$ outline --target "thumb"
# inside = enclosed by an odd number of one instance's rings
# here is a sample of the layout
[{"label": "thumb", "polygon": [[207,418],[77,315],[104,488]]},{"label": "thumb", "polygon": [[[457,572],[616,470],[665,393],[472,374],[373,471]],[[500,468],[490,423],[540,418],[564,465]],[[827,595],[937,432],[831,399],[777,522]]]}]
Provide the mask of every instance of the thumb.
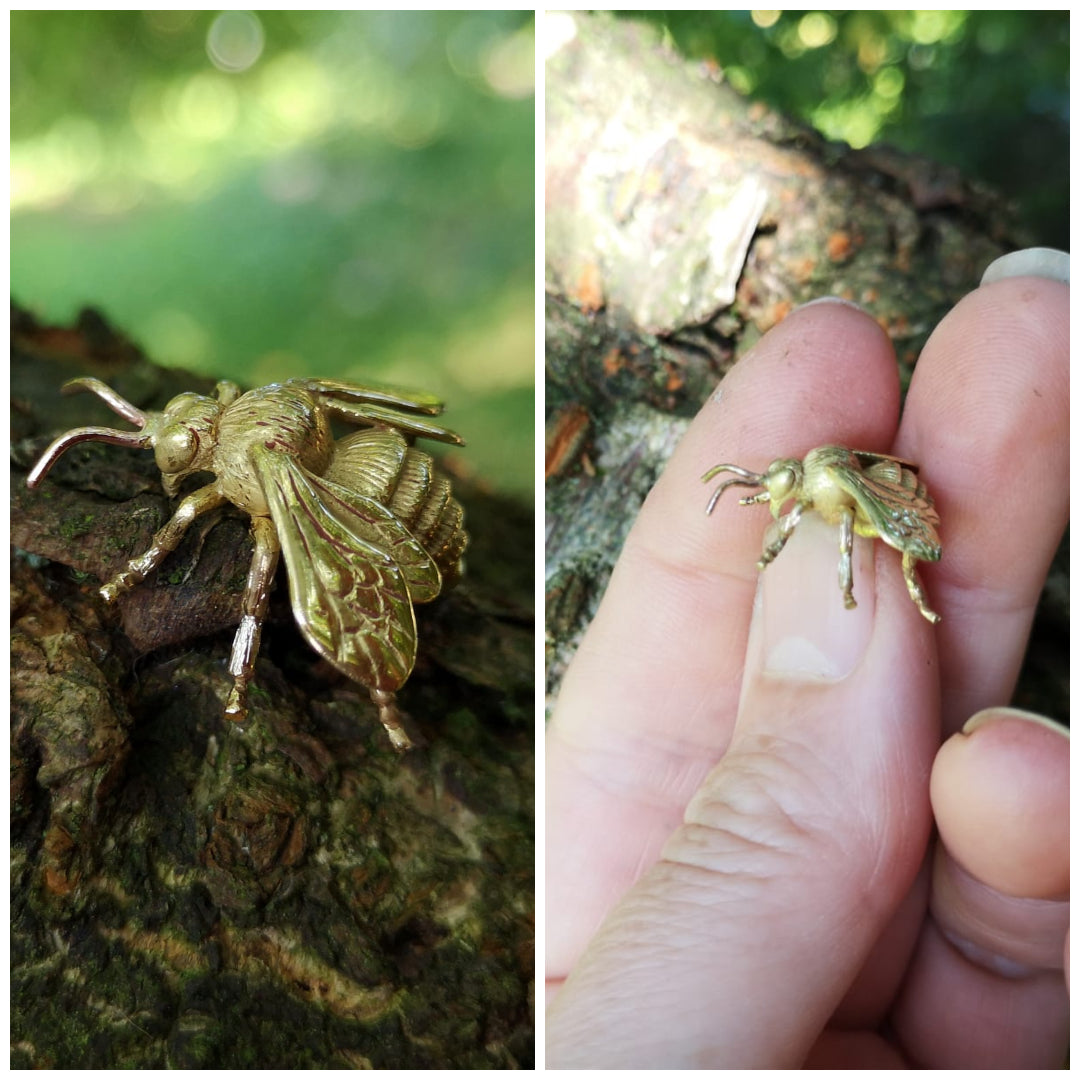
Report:
[{"label": "thumb", "polygon": [[578,962],[548,1012],[548,1067],[792,1067],[800,1064],[857,974],[918,871],[929,833],[928,775],[938,735],[935,633],[907,597],[896,552],[862,539],[855,541],[855,610],[845,610],[837,577],[838,531],[810,513],[800,523],[785,549],[761,576],[753,612],[738,717],[729,750],[695,795],[658,861],[626,894]]}]

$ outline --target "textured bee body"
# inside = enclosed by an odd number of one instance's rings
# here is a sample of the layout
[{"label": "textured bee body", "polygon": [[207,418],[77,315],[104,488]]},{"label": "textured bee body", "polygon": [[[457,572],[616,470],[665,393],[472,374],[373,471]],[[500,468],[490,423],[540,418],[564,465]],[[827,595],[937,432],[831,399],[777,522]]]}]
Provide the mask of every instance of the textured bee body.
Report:
[{"label": "textured bee body", "polygon": [[443,575],[444,588],[458,579],[461,557],[467,542],[462,508],[452,497],[450,481],[438,472],[430,455],[408,444],[402,436],[390,431],[361,431],[338,441],[324,474],[326,479],[348,486],[352,484],[359,493],[387,507],[427,550]]},{"label": "textured bee body", "polygon": [[[941,617],[931,610],[915,569],[916,561],[938,561],[942,555],[937,529],[941,522],[932,500],[916,474],[916,466],[887,455],[852,450],[831,444],[812,450],[804,459],[775,459],[764,473],[757,473],[729,464],[716,465],[701,478],[706,483],[723,471],[737,474],[719,485],[710,498],[706,513],[711,513],[723,492],[730,486],[761,487],[763,491],[740,500],[742,506],[767,502],[779,526],[776,538],[764,548],[758,567],[763,569],[778,556],[805,511],[813,510],[829,523],[840,525],[840,583],[846,607],[855,608],[851,560],[854,535],[878,538],[901,553],[903,574],[910,594],[923,616],[935,624]],[[782,508],[791,501],[794,505],[785,515]]]},{"label": "textured bee body", "polygon": [[315,475],[321,475],[331,459],[333,442],[326,413],[320,408],[314,396],[305,389],[285,383],[261,388],[245,393],[221,412],[210,470],[218,477],[222,492],[234,505],[252,514],[267,514],[268,508],[252,464],[251,448],[258,446],[287,455]]},{"label": "textured bee body", "polygon": [[[183,480],[196,473],[213,472],[215,480],[188,495],[148,548],[100,590],[109,602],[143,580],[176,547],[189,526],[201,514],[229,502],[251,515],[255,548],[229,667],[235,681],[225,711],[231,719],[242,720],[278,556],[285,555],[293,615],[311,646],[344,673],[368,688],[395,747],[411,746],[393,697],[409,676],[417,656],[414,604],[430,601],[458,579],[468,537],[449,480],[438,472],[431,456],[412,445],[417,437],[461,445],[460,437],[427,419],[441,411],[441,403],[426,396],[405,396],[331,380],[292,380],[243,393],[233,383],[219,383],[216,399],[189,393],[174,398],[161,413],[143,413],[95,378],[66,383],[63,391],[90,390],[140,429],[137,433],[85,427],[60,436],[45,452],[27,478],[35,488],[61,454],[73,444],[91,439],[154,450],[167,495],[176,495]],[[329,425],[332,417],[364,428],[335,442]]]}]

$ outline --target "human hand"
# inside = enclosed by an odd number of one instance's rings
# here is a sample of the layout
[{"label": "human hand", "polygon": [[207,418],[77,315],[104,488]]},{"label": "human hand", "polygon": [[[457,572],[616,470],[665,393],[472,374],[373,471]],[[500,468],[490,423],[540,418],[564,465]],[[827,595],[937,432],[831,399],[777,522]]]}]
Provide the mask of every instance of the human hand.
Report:
[{"label": "human hand", "polygon": [[[1057,280],[1012,276],[976,289],[948,315],[925,346],[898,426],[900,392],[891,345],[873,320],[847,304],[821,303],[797,309],[740,361],[700,413],[641,510],[598,613],[566,675],[550,729],[547,753],[547,939],[549,988],[557,992],[547,1016],[547,1067],[1039,1067],[1063,1063],[1069,1015],[1062,972],[1068,885],[1068,743],[1058,726],[997,707],[1010,700],[1040,590],[1068,516],[1068,288]],[[721,460],[756,468],[833,441],[914,461],[941,514],[942,562],[918,566],[941,625],[927,624],[907,594],[895,550],[856,539],[854,610],[844,610],[837,578],[838,530],[805,515],[781,556],[759,578],[755,566],[769,514],[726,497],[707,519],[701,473]]]}]

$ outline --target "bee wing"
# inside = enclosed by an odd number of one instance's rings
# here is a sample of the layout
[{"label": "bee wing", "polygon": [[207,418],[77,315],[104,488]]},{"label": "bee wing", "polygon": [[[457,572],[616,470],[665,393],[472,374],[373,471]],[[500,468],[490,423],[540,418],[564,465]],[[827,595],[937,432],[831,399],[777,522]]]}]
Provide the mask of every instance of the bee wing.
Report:
[{"label": "bee wing", "polygon": [[319,396],[322,405],[333,416],[348,423],[366,426],[392,427],[414,438],[425,438],[459,446],[464,446],[464,440],[454,432],[438,425],[426,418],[440,414],[443,410],[443,403],[433,395],[368,387],[337,380],[319,379],[301,379],[292,381],[308,392]]},{"label": "bee wing", "polygon": [[861,514],[883,540],[898,550],[910,552],[921,560],[936,561],[941,557],[941,546],[937,531],[940,518],[925,489],[912,470],[898,459],[880,455],[864,455],[875,460],[861,471],[842,463],[829,465],[829,472],[836,483],[854,498]]},{"label": "bee wing", "polygon": [[401,686],[411,671],[416,657],[416,630],[413,601],[438,594],[440,581],[438,568],[417,541],[379,504],[310,474],[288,455],[259,447],[251,455],[278,533],[288,570],[290,599],[298,625],[313,648],[354,680],[374,689],[393,690]]},{"label": "bee wing", "polygon": [[310,378],[298,380],[309,392],[330,396],[339,396],[355,402],[373,404],[430,415],[436,415],[443,411],[443,403],[436,396],[415,392],[402,392],[386,388],[370,387],[339,380]]},{"label": "bee wing", "polygon": [[464,447],[464,440],[454,432],[436,424],[425,417],[413,415],[400,409],[362,401],[357,402],[323,398],[321,403],[331,415],[348,423],[360,425],[389,426],[416,438],[425,438]]},{"label": "bee wing", "polygon": [[896,457],[875,452],[857,451],[853,451],[861,466],[865,469],[882,462],[894,462],[914,473],[918,472],[918,465]]}]

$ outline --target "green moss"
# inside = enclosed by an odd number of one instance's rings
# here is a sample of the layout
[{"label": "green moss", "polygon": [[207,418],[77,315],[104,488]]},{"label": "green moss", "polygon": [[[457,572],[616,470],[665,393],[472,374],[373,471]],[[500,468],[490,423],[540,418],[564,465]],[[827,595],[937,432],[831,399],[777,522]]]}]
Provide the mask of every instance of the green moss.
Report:
[{"label": "green moss", "polygon": [[75,517],[65,519],[60,525],[61,536],[66,540],[70,541],[87,534],[92,530],[97,520],[97,515],[90,513],[86,513]]}]

